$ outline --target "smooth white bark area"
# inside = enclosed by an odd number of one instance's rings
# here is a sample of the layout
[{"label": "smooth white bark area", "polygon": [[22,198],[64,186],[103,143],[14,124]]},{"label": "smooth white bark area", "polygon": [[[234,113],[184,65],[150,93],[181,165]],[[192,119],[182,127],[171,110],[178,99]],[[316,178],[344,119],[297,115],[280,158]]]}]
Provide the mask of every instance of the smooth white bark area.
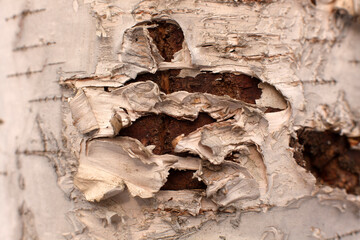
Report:
[{"label": "smooth white bark area", "polygon": [[[66,213],[70,210],[72,205],[57,185],[57,178],[51,161],[47,156],[55,157],[53,150],[57,148],[51,139],[45,140],[49,153],[44,152],[44,144],[39,127],[43,128],[45,138],[56,139],[61,146],[61,101],[51,101],[30,102],[34,100],[47,97],[61,96],[57,75],[62,62],[66,62],[70,72],[73,66],[76,71],[89,69],[89,65],[87,60],[81,60],[81,56],[88,60],[92,52],[87,50],[91,47],[80,40],[81,36],[85,37],[91,32],[86,26],[92,27],[89,23],[93,20],[84,6],[77,14],[73,11],[71,2],[27,1],[1,1],[1,18],[0,25],[2,30],[1,47],[0,118],[4,121],[0,126],[1,137],[0,158],[0,171],[6,173],[0,176],[1,186],[1,196],[0,239],[61,239],[63,233],[72,232],[73,228],[66,218]],[[23,204],[31,211],[34,219],[29,219],[21,215],[18,210]],[[23,17],[20,15],[23,10],[35,11]],[[24,46],[29,47],[23,50],[13,50]],[[57,43],[52,45],[47,45],[48,41]],[[6,19],[19,14],[15,19]],[[76,17],[82,14],[84,18]],[[40,47],[30,47],[38,44]],[[20,76],[10,76],[16,73]],[[25,230],[29,228],[36,231]],[[31,227],[23,226],[27,224]]]},{"label": "smooth white bark area", "polygon": [[251,239],[271,239],[275,240],[286,239],[336,239],[337,235],[343,237],[340,239],[358,239],[357,232],[350,236],[341,236],[354,231],[354,229],[358,230],[359,222],[357,214],[351,211],[357,211],[351,205],[347,205],[348,210],[343,212],[338,209],[327,206],[320,205],[316,199],[305,199],[289,207],[285,212],[283,209],[275,208],[265,212],[250,212],[242,213],[230,220],[230,219],[218,222],[208,222],[199,232],[192,235],[190,239],[206,239],[215,240],[222,236],[226,239],[232,239],[235,237],[240,240]]},{"label": "smooth white bark area", "polygon": [[[157,239],[161,238],[208,239],[336,239],[337,234],[346,239],[358,239],[360,230],[359,198],[336,189],[315,187],[313,177],[295,163],[289,144],[289,136],[299,127],[308,126],[318,129],[335,128],[350,136],[359,136],[360,103],[359,99],[360,23],[343,17],[335,17],[331,5],[319,1],[316,7],[307,1],[278,1],[268,4],[244,4],[237,1],[173,1],[151,0],[147,1],[123,0],[116,1],[84,0],[51,1],[41,0],[21,1],[3,0],[0,4],[0,27],[2,34],[0,41],[0,137],[0,238],[5,240],[22,239]],[[74,190],[73,178],[77,170],[82,140],[86,139],[74,126],[67,99],[74,97],[76,88],[96,86],[121,86],[123,82],[145,69],[152,71],[176,67],[195,68],[194,73],[200,70],[241,72],[257,77],[279,90],[289,103],[289,107],[281,112],[264,116],[269,123],[268,136],[257,142],[267,171],[267,188],[261,182],[260,198],[253,201],[242,200],[235,204],[237,211],[232,208],[220,213],[214,211],[218,206],[210,201],[201,203],[199,195],[194,193],[193,205],[187,192],[174,193],[176,201],[168,203],[168,192],[161,192],[158,198],[143,199],[131,197],[127,190],[112,198],[98,203],[87,202],[79,190]],[[165,63],[158,59],[151,62],[142,62],[140,67],[131,61],[140,56],[125,55],[129,49],[138,47],[134,42],[123,44],[124,32],[136,24],[153,18],[171,19],[179,24],[184,33],[186,45],[173,63]],[[175,215],[162,209],[168,208],[181,209],[186,206],[193,215],[199,214],[200,203],[206,211],[199,216]],[[60,87],[60,83],[73,83],[75,88]],[[108,78],[112,72],[117,76],[116,80]],[[326,104],[330,112],[323,111]],[[187,199],[182,206],[182,198]]]}]

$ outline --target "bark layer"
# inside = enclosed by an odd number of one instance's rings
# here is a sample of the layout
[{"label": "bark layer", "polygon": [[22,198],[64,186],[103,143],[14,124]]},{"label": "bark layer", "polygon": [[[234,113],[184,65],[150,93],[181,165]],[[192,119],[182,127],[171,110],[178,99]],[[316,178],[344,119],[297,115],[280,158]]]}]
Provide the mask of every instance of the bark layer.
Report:
[{"label": "bark layer", "polygon": [[[317,132],[330,131],[340,134],[349,142],[348,149],[355,151],[359,148],[360,120],[359,84],[360,40],[357,1],[230,1],[210,0],[200,1],[124,0],[105,2],[96,0],[51,2],[42,0],[27,1],[3,1],[1,9],[3,36],[0,42],[4,61],[0,66],[1,82],[0,117],[1,153],[0,173],[2,214],[0,218],[2,239],[234,239],[300,239],[334,239],[338,236],[357,240],[359,232],[359,198],[354,190],[348,193],[338,185],[317,184],[313,174],[301,167],[302,159],[296,159],[296,145],[290,145],[290,138],[297,142],[296,131],[305,127]],[[212,118],[188,130],[157,134],[157,129],[142,137],[131,132],[138,120],[156,115],[170,116],[169,125],[179,121],[194,121],[206,113]],[[188,170],[207,188],[174,190],[166,184],[167,176],[175,171]]]}]

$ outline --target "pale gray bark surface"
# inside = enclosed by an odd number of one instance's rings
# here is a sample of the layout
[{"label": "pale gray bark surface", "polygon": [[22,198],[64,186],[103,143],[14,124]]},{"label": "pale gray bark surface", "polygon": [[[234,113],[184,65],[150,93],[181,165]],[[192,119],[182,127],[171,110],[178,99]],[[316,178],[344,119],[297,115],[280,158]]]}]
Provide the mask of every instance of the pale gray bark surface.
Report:
[{"label": "pale gray bark surface", "polygon": [[[22,239],[176,239],[317,239],[358,239],[360,235],[359,197],[348,194],[343,190],[315,185],[315,178],[296,164],[289,146],[289,136],[304,125],[319,130],[332,129],[339,130],[348,136],[360,136],[360,81],[360,23],[345,14],[340,16],[333,12],[334,7],[346,7],[351,14],[359,13],[359,1],[336,1],[333,5],[320,0],[315,7],[310,1],[278,1],[271,3],[243,3],[239,1],[170,1],[154,0],[144,1],[126,0],[112,1],[88,0],[48,1],[42,0],[20,1],[2,0],[0,9],[2,36],[0,40],[1,63],[0,68],[0,238],[5,240]],[[125,187],[118,196],[92,204],[93,198],[86,199],[86,187],[74,188],[73,180],[78,168],[86,136],[81,133],[82,128],[74,125],[69,103],[77,90],[93,86],[119,87],[131,77],[143,71],[153,72],[170,68],[189,69],[182,74],[195,74],[202,70],[217,72],[239,72],[254,76],[274,86],[287,100],[287,108],[275,115],[261,115],[269,124],[264,138],[260,139],[261,124],[247,130],[260,150],[266,168],[265,181],[258,180],[259,192],[254,199],[237,201],[222,212],[213,211],[214,205],[201,206],[209,210],[199,216],[196,208],[200,201],[195,194],[180,194],[179,198],[194,215],[178,216],[166,211],[154,210],[165,204],[161,199],[169,199],[165,191],[152,198],[133,197]],[[184,33],[186,45],[173,63],[165,63],[153,53],[141,55],[126,54],[140,46],[127,40],[125,32],[137,24],[154,18],[170,19],[180,25]],[[229,199],[212,199],[220,205]],[[194,152],[208,156],[206,152],[193,148]],[[193,147],[184,139],[181,146]],[[112,136],[113,132],[105,131],[103,136]],[[116,79],[109,79],[109,74],[116,74]],[[100,193],[99,201],[108,192]],[[233,52],[228,50],[227,46],[234,46]],[[266,99],[256,103],[266,105]],[[278,107],[284,105],[279,99]],[[350,7],[342,2],[351,2]]]}]

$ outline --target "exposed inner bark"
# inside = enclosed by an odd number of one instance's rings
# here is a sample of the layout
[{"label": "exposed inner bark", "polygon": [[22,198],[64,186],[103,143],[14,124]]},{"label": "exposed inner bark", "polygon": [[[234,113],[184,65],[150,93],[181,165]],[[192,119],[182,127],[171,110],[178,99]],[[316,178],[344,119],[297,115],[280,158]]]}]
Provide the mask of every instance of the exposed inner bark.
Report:
[{"label": "exposed inner bark", "polygon": [[182,45],[184,40],[184,36],[182,31],[180,27],[175,24],[164,21],[155,21],[151,24],[157,24],[157,27],[151,28],[148,29],[150,35],[157,47],[161,55],[165,60],[166,62],[170,62],[173,58],[174,54],[178,51],[182,49]]},{"label": "exposed inner bark", "polygon": [[255,100],[261,98],[262,90],[257,86],[261,81],[258,79],[242,74],[238,75],[231,73],[203,73],[199,74],[195,77],[186,77],[182,78],[177,76],[181,70],[170,70],[166,71],[160,71],[154,74],[148,73],[140,75],[134,80],[127,83],[133,82],[150,80],[154,82],[159,86],[160,90],[168,94],[178,91],[186,91],[191,93],[198,92],[207,93],[222,96],[227,95],[232,98],[243,101],[248,103],[255,104]]},{"label": "exposed inner bark", "polygon": [[360,195],[360,185],[359,181],[360,175],[360,150],[351,149],[351,144],[358,143],[360,139],[349,139],[346,137],[330,131],[321,132],[304,129],[297,132],[298,136],[298,142],[291,138],[291,145],[295,150],[294,157],[299,165],[311,171],[317,178],[319,183],[331,185],[331,186],[345,189],[349,193]]},{"label": "exposed inner bark", "polygon": [[282,109],[277,108],[267,107],[266,111],[264,112],[266,113],[270,113],[275,112],[282,111]]},{"label": "exposed inner bark", "polygon": [[121,130],[119,134],[121,136],[127,136],[138,139],[144,146],[151,145],[155,145],[155,149],[152,151],[156,154],[165,154],[170,153],[174,154],[174,146],[172,146],[172,141],[178,136],[182,134],[186,135],[207,124],[215,122],[211,117],[204,113],[200,113],[197,119],[193,121],[180,120],[164,115],[151,115],[143,117],[134,122],[130,127]]},{"label": "exposed inner bark", "polygon": [[238,157],[240,153],[239,151],[234,151],[230,153],[225,157],[225,160],[231,161],[235,161]]},{"label": "exposed inner bark", "polygon": [[171,169],[169,172],[169,177],[168,175],[167,181],[161,189],[162,190],[174,190],[195,189],[206,189],[206,185],[201,181],[197,180],[197,178],[193,178],[193,173],[194,175],[195,171],[188,170],[184,171]]},{"label": "exposed inner bark", "polygon": [[[155,149],[152,151],[156,154],[174,154],[174,147],[172,144],[173,139],[182,134],[186,135],[200,127],[216,121],[204,113],[200,113],[197,119],[193,121],[180,120],[164,115],[152,115],[143,117],[134,122],[131,126],[120,131],[119,135],[132,137],[137,139],[145,145],[155,145]],[[175,170],[171,169],[165,185],[160,189],[165,190],[201,189],[206,189],[206,185],[202,182],[192,177],[195,171],[185,170],[186,171]]]}]

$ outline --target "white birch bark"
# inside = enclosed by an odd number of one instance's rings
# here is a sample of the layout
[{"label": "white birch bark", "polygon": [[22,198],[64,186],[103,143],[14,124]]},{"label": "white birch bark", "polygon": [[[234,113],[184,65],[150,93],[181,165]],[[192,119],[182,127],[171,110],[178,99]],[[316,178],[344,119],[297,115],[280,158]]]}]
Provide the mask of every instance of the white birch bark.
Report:
[{"label": "white birch bark", "polygon": [[[298,128],[309,127],[319,130],[334,129],[347,136],[360,137],[360,81],[360,25],[355,16],[360,12],[360,1],[317,1],[316,6],[310,1],[293,0],[273,1],[236,1],[208,0],[199,1],[133,0],[76,0],[48,1],[42,0],[20,1],[2,0],[0,4],[1,28],[0,101],[0,238],[5,240],[52,239],[319,239],[358,239],[360,235],[359,197],[331,187],[315,185],[315,177],[296,164],[288,141]],[[143,72],[154,72],[167,69],[185,69],[180,73],[186,76],[204,71],[245,73],[273,86],[284,96],[286,101],[274,91],[269,90],[268,98],[261,98],[254,106],[237,102],[230,120],[214,109],[221,103],[228,108],[234,102],[228,98],[214,97],[212,108],[188,105],[186,118],[193,118],[201,111],[206,111],[227,126],[234,126],[242,121],[255,123],[241,126],[250,137],[246,138],[220,130],[220,124],[213,127],[223,137],[219,154],[197,147],[204,129],[177,140],[177,151],[190,151],[215,164],[223,163],[226,151],[243,150],[242,144],[250,142],[258,147],[246,149],[255,160],[253,165],[231,167],[221,175],[224,182],[218,182],[198,172],[198,177],[208,184],[207,192],[209,199],[187,190],[174,193],[159,190],[170,167],[199,170],[199,159],[183,159],[166,156],[153,156],[150,149],[142,149],[138,142],[130,141],[148,155],[142,158],[135,154],[144,166],[144,173],[150,180],[139,182],[121,172],[122,168],[111,171],[118,152],[134,149],[110,140],[126,123],[119,121],[126,115],[133,122],[140,116],[144,105],[149,104],[146,112],[174,114],[173,106],[186,97],[192,97],[189,93],[161,95],[156,90],[151,99],[169,100],[174,105],[156,108],[146,100],[136,108],[130,102],[141,97],[128,97],[130,107],[124,104],[124,95],[120,97],[104,93],[103,87],[121,88],[125,82]],[[184,34],[184,45],[172,62],[165,62],[149,40],[146,46],[136,43],[129,34],[137,23],[146,38],[146,30],[141,24],[154,19],[164,19],[179,24]],[[87,93],[84,101],[92,101],[89,112],[83,113],[86,109],[82,104],[76,111],[70,106],[82,90]],[[94,139],[91,145],[100,147],[101,151],[87,154],[85,144],[92,130],[99,130],[93,137],[107,137],[103,140]],[[283,110],[276,113],[264,114],[259,107],[274,106]],[[216,193],[227,184],[238,186],[222,196]],[[123,112],[107,113],[116,106],[123,107],[128,115]],[[103,157],[110,160],[99,172],[99,163]],[[175,214],[164,209],[186,210],[188,214]],[[213,139],[206,139],[209,148],[215,149]],[[149,159],[157,163],[156,167],[146,165]],[[84,119],[74,124],[77,114]],[[184,118],[184,108],[178,115]],[[336,9],[341,9],[342,14],[336,14]],[[94,177],[96,184],[88,183]]]}]

